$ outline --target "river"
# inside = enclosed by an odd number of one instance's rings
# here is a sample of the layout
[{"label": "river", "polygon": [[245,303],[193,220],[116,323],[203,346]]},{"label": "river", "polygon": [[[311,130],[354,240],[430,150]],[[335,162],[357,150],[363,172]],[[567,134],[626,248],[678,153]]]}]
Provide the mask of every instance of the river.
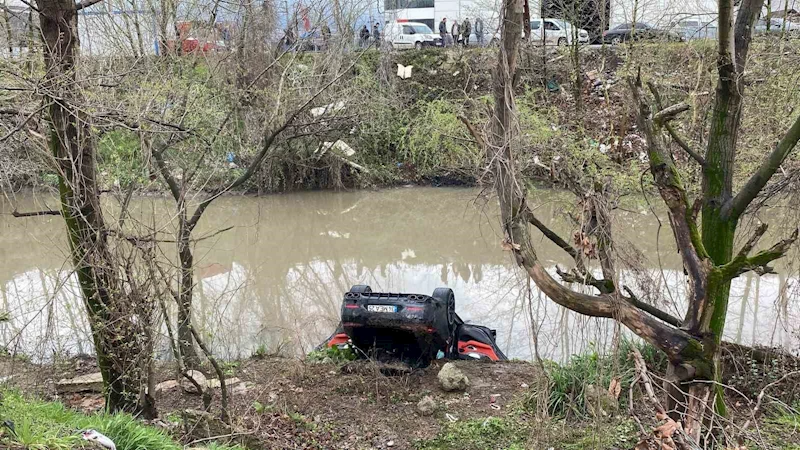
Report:
[{"label": "river", "polygon": [[[435,287],[448,286],[456,292],[457,311],[464,320],[496,328],[500,347],[509,357],[532,360],[537,349],[541,357],[564,362],[572,354],[610,346],[616,331],[610,320],[587,318],[564,310],[544,297],[515,266],[509,254],[501,249],[496,202],[484,199],[476,189],[410,187],[372,191],[340,192],[305,192],[258,197],[232,196],[219,199],[205,213],[194,237],[209,237],[196,243],[196,319],[220,358],[247,357],[260,347],[286,355],[303,355],[329,335],[336,325],[342,294],[355,284],[368,284],[376,291],[431,293]],[[13,218],[9,213],[15,208],[25,212],[55,205],[53,198],[26,193],[0,202],[0,309],[8,312],[8,320],[0,323],[0,338],[9,350],[41,359],[92,352],[91,339],[68,259],[63,221],[58,217]],[[667,223],[660,229],[654,214],[643,204],[616,213],[614,230],[618,251],[638,269],[624,270],[622,277],[643,298],[653,299],[674,315],[683,315],[684,278]],[[800,341],[800,302],[796,293],[797,277],[790,270],[788,275],[744,276],[734,280],[724,338],[738,343],[776,345],[797,352]],[[169,218],[174,205],[169,199],[142,197],[133,201],[133,217],[163,228],[167,234],[175,229]],[[543,190],[532,194],[538,217],[559,231],[568,229],[560,211],[572,199],[556,192]],[[536,235],[538,254],[547,267],[569,267],[570,259],[562,251]],[[161,352],[168,355],[168,343],[162,335]],[[634,242],[642,255],[628,250]]]}]

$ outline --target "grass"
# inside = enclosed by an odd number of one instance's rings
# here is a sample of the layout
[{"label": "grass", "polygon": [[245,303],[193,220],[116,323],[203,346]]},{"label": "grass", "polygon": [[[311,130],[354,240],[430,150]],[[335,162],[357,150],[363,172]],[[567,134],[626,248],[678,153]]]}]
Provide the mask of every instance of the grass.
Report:
[{"label": "grass", "polygon": [[594,351],[585,354],[573,356],[569,363],[562,365],[550,362],[548,366],[549,381],[546,395],[542,396],[540,392],[532,392],[527,401],[526,409],[530,411],[542,410],[537,402],[546,397],[548,414],[557,417],[575,416],[585,418],[588,414],[586,406],[586,395],[590,385],[601,391],[607,390],[613,379],[619,379],[621,386],[620,404],[627,398],[628,389],[635,375],[634,364],[628,357],[634,347],[640,351],[648,366],[656,372],[664,372],[666,368],[666,357],[650,345],[623,339],[616,354],[601,355]]},{"label": "grass", "polygon": [[524,414],[517,414],[501,418],[491,417],[447,424],[435,439],[418,442],[416,446],[417,450],[517,450],[539,448],[550,448],[566,450],[577,450],[623,448],[632,448],[637,442],[637,428],[631,420],[620,418],[609,421],[585,423],[576,423],[558,419],[537,421]]},{"label": "grass", "polygon": [[[93,428],[114,441],[118,450],[180,450],[184,447],[179,445],[162,430],[142,424],[131,416],[126,414],[104,414],[86,415],[65,408],[63,404],[56,402],[47,402],[24,396],[14,391],[5,391],[0,409],[0,419],[14,421],[16,435],[5,428],[0,436],[0,448],[11,446],[20,446],[30,449],[54,450],[85,449],[94,448],[80,438],[80,431]],[[215,450],[233,450],[242,448],[216,445]]]}]

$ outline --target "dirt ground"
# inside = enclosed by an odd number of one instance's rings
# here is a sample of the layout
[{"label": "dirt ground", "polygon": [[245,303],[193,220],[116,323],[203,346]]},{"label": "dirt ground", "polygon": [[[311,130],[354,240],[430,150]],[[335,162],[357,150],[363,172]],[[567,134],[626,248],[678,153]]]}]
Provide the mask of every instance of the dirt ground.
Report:
[{"label": "dirt ground", "polygon": [[[382,374],[380,366],[364,361],[345,363],[314,362],[280,358],[249,359],[228,366],[229,376],[241,380],[229,388],[233,434],[246,444],[273,449],[333,448],[338,449],[411,449],[417,440],[434,438],[445,423],[476,418],[501,417],[512,412],[513,405],[538,375],[537,366],[523,362],[488,363],[476,361],[460,361],[454,362],[470,380],[467,392],[444,392],[437,381],[437,374],[443,362],[434,362],[430,367],[402,373]],[[12,387],[50,399],[57,399],[74,408],[89,412],[102,409],[103,401],[99,394],[68,394],[58,397],[54,386],[58,380],[97,371],[91,358],[79,358],[53,366],[38,366],[12,359],[0,360],[0,376]],[[155,393],[160,419],[154,424],[167,427],[184,442],[201,446],[202,439],[232,432],[205,425],[186,426],[195,421],[185,415],[185,410],[203,410],[203,401],[200,395],[185,393],[179,386]],[[432,396],[438,406],[433,414],[424,416],[417,411],[417,403],[426,395]],[[174,373],[165,367],[158,371],[157,382],[175,379]],[[219,389],[214,391],[210,412],[219,413]],[[202,370],[211,378],[216,378],[211,368]]]}]

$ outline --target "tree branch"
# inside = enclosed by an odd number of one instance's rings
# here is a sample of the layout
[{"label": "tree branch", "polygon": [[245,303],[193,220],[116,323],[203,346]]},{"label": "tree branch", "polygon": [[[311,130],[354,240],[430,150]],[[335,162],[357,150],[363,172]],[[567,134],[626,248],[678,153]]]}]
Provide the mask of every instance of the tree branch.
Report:
[{"label": "tree branch", "polygon": [[633,293],[629,287],[623,285],[623,288],[629,296],[627,298],[623,297],[636,307],[667,323],[676,327],[680,327],[682,324],[681,320],[658,308],[642,301]]},{"label": "tree branch", "polygon": [[684,102],[679,103],[663,109],[655,114],[652,119],[652,120],[657,126],[661,126],[665,123],[675,118],[677,115],[690,109],[690,106]]},{"label": "tree branch", "polygon": [[576,283],[595,287],[601,294],[609,294],[615,291],[614,281],[610,280],[604,279],[599,280],[597,279],[587,271],[584,270],[583,274],[579,273],[575,271],[572,273],[562,271],[557,265],[556,267],[556,271],[563,281],[569,283]]},{"label": "tree branch", "polygon": [[76,11],[79,11],[85,8],[87,8],[103,1],[104,0],[85,0],[87,1],[82,1],[77,3],[76,6]]},{"label": "tree branch", "polygon": [[[700,154],[693,150],[683,138],[679,134],[669,121],[665,121],[663,125],[673,139],[688,155],[702,166],[705,166],[705,160]],[[661,97],[656,85],[651,81],[647,81],[647,85],[655,100],[656,108],[663,109]]]},{"label": "tree branch", "polygon": [[757,170],[746,183],[738,194],[733,199],[728,201],[722,210],[722,216],[731,219],[737,219],[742,215],[749,205],[758,195],[770,179],[776,172],[800,139],[800,116],[798,116],[793,124],[773,150],[765,159]]},{"label": "tree branch", "polygon": [[757,229],[753,235],[742,248],[735,258],[720,268],[722,276],[728,279],[734,278],[748,271],[754,271],[760,274],[768,273],[772,273],[772,268],[768,266],[769,263],[784,256],[791,246],[797,240],[799,230],[797,229],[787,238],[780,241],[768,249],[759,252],[752,256],[747,257],[749,253],[766,231],[767,225],[762,223]]},{"label": "tree branch", "polygon": [[58,216],[62,215],[62,212],[57,210],[47,210],[30,212],[26,212],[20,213],[15,209],[11,214],[14,218],[32,217],[45,216],[49,215]]}]

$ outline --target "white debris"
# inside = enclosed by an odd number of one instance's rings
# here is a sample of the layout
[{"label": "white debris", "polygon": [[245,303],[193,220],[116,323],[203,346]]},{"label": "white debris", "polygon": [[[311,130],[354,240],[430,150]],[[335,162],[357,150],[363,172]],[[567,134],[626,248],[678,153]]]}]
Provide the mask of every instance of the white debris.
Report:
[{"label": "white debris", "polygon": [[397,72],[397,76],[401,78],[402,79],[407,79],[411,77],[412,71],[413,66],[404,66],[400,64],[397,64],[398,67]]},{"label": "white debris", "polygon": [[325,106],[312,108],[310,112],[313,117],[318,117],[328,113],[337,112],[345,108],[345,101],[340,101],[338,102],[329,104]]},{"label": "white debris", "polygon": [[87,441],[94,442],[98,444],[102,447],[109,450],[116,450],[116,445],[111,439],[104,435],[94,430],[87,430],[82,433],[82,438]]}]

